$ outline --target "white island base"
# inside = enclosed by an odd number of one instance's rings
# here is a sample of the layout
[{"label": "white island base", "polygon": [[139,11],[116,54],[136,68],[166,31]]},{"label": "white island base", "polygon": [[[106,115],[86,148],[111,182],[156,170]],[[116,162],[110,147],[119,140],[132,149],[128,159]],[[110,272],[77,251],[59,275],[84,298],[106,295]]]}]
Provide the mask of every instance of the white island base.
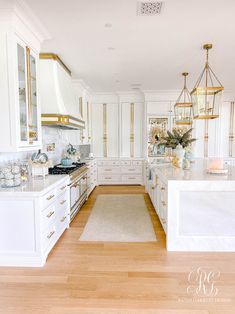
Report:
[{"label": "white island base", "polygon": [[155,167],[153,171],[155,186],[150,187],[153,191],[151,196],[154,206],[166,233],[167,241],[167,250],[172,251],[184,251],[235,252],[235,169],[231,168],[227,176],[207,174],[205,164],[206,163],[197,161],[191,170],[183,170],[174,168],[170,165]]}]

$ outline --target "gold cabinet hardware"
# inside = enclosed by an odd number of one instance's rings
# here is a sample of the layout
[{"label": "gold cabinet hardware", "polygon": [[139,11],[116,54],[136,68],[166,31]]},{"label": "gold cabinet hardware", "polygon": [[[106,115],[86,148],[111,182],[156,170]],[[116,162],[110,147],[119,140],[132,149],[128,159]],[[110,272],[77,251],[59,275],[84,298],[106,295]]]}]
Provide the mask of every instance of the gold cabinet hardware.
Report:
[{"label": "gold cabinet hardware", "polygon": [[154,188],[156,187],[151,187],[152,190],[156,189]]},{"label": "gold cabinet hardware", "polygon": [[67,216],[63,216],[61,220],[59,221],[64,222],[65,221],[66,217]]},{"label": "gold cabinet hardware", "polygon": [[166,204],[163,200],[162,202],[162,205],[165,206],[166,206]]},{"label": "gold cabinet hardware", "polygon": [[48,201],[52,199],[55,195],[53,194],[48,197],[47,198]]},{"label": "gold cabinet hardware", "polygon": [[55,232],[56,231],[51,231],[47,236],[48,240],[49,239],[52,237]]},{"label": "gold cabinet hardware", "polygon": [[110,177],[105,177],[105,179],[113,179]]},{"label": "gold cabinet hardware", "polygon": [[67,201],[65,200],[63,200],[59,203],[62,205]]},{"label": "gold cabinet hardware", "polygon": [[166,189],[163,187],[161,187],[161,190],[164,191]]},{"label": "gold cabinet hardware", "polygon": [[36,138],[37,136],[37,132],[35,131],[29,131],[29,138],[32,139]]},{"label": "gold cabinet hardware", "polygon": [[104,171],[112,171],[112,169],[104,169]]},{"label": "gold cabinet hardware", "polygon": [[29,144],[32,145],[33,143],[33,141],[31,140],[29,140]]},{"label": "gold cabinet hardware", "polygon": [[52,211],[48,213],[47,216],[49,219],[54,213],[54,211]]},{"label": "gold cabinet hardware", "polygon": [[137,179],[134,177],[130,177],[127,179]]},{"label": "gold cabinet hardware", "polygon": [[166,221],[163,217],[161,220],[162,220],[162,224],[163,222],[165,225]]},{"label": "gold cabinet hardware", "polygon": [[128,171],[135,171],[135,169],[128,169]]},{"label": "gold cabinet hardware", "polygon": [[64,190],[66,187],[66,185],[62,187],[61,186],[60,190]]}]

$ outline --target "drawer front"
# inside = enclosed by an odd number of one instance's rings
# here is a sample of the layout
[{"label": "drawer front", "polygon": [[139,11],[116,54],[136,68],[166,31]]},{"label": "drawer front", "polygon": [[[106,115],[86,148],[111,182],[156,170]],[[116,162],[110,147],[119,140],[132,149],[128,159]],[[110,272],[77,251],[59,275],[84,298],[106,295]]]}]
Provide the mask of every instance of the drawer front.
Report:
[{"label": "drawer front", "polygon": [[45,229],[42,235],[42,243],[44,250],[46,250],[50,244],[54,241],[55,241],[56,237],[56,226],[55,224],[51,224],[46,230]]},{"label": "drawer front", "polygon": [[56,214],[56,208],[55,204],[51,204],[53,205],[48,206],[45,210],[41,212],[41,218],[42,228],[43,230],[47,228],[49,224],[50,225],[54,220],[55,222]]},{"label": "drawer front", "polygon": [[56,208],[57,206],[56,210],[59,211],[62,209],[60,208],[67,208],[69,204],[68,205],[68,201],[67,192],[66,192],[62,194],[57,198],[57,200],[56,204],[57,202]]},{"label": "drawer front", "polygon": [[67,187],[67,182],[64,182],[58,186],[57,189],[57,195],[58,195],[65,192],[67,190],[68,186]]},{"label": "drawer front", "polygon": [[120,161],[120,164],[126,166],[131,166],[131,161],[127,160],[125,161]]},{"label": "drawer front", "polygon": [[98,161],[97,164],[99,166],[116,166],[120,165],[120,161],[118,160],[107,160],[103,161]]},{"label": "drawer front", "polygon": [[98,180],[99,182],[103,182],[108,183],[108,182],[112,183],[113,182],[122,184],[121,183],[121,176],[119,175],[110,175],[106,174],[108,175],[100,175],[98,176]]},{"label": "drawer front", "polygon": [[142,184],[142,176],[140,175],[133,175],[129,174],[131,175],[123,175],[122,178],[122,183],[135,184]]},{"label": "drawer front", "polygon": [[107,167],[99,167],[98,170],[98,174],[111,174],[120,173],[120,171],[119,167],[111,167],[105,166]]},{"label": "drawer front", "polygon": [[143,162],[141,161],[133,160],[132,163],[132,165],[137,166],[142,166],[143,164]]},{"label": "drawer front", "polygon": [[137,174],[142,174],[142,167],[140,166],[134,166],[129,167],[122,167],[121,172],[123,173],[132,174],[130,173]]},{"label": "drawer front", "polygon": [[60,229],[62,225],[67,225],[68,223],[68,215],[67,208],[65,208],[61,210],[57,213],[56,220],[56,227],[57,225],[59,229]]},{"label": "drawer front", "polygon": [[55,201],[57,193],[56,189],[54,189],[50,191],[49,192],[42,196],[43,200],[43,209],[47,207]]}]

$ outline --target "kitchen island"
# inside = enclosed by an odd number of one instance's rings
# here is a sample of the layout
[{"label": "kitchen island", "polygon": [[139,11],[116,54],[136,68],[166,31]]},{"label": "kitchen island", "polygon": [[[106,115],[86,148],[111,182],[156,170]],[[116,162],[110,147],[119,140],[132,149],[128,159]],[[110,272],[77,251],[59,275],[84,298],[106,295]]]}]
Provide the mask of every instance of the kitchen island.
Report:
[{"label": "kitchen island", "polygon": [[226,251],[235,252],[235,168],[231,166],[227,175],[222,175],[208,174],[206,168],[206,161],[200,160],[191,166],[191,170],[184,170],[176,168],[169,164],[152,166],[152,172],[151,185],[148,189],[152,201],[166,234],[167,242],[167,250],[172,251]]}]

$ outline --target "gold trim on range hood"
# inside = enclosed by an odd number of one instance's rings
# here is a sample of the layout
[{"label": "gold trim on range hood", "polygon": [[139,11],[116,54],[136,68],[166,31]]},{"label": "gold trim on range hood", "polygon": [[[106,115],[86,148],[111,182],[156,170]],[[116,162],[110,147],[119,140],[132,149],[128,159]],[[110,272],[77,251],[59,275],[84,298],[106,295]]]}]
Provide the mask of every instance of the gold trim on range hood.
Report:
[{"label": "gold trim on range hood", "polygon": [[85,127],[85,123],[84,121],[69,115],[57,114],[41,114],[41,122],[43,126],[50,126],[59,127],[65,129],[77,130],[78,129],[84,129]]},{"label": "gold trim on range hood", "polygon": [[40,53],[39,56],[40,59],[51,59],[57,61],[64,69],[71,77],[71,72],[70,70],[64,63],[57,54],[51,53]]}]

